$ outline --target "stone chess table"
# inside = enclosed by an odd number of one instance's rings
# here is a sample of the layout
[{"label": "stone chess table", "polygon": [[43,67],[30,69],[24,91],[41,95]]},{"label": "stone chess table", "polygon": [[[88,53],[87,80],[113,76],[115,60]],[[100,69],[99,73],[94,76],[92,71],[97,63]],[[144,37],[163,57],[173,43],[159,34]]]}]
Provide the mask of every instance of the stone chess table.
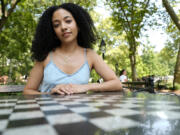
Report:
[{"label": "stone chess table", "polygon": [[102,92],[104,93],[81,94],[68,95],[64,96],[60,95],[45,95],[23,96],[0,96],[0,135],[73,135],[180,135],[180,97],[174,95],[152,94],[144,92],[136,93],[130,92],[126,93],[118,92]]}]

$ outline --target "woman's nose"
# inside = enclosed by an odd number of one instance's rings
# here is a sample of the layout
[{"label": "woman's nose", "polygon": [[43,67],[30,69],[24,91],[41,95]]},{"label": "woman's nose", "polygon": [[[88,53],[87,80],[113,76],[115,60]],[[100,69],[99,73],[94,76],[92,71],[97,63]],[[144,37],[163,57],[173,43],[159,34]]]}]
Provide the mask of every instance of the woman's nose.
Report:
[{"label": "woman's nose", "polygon": [[68,29],[67,28],[67,25],[64,23],[61,24],[61,29],[64,30]]}]

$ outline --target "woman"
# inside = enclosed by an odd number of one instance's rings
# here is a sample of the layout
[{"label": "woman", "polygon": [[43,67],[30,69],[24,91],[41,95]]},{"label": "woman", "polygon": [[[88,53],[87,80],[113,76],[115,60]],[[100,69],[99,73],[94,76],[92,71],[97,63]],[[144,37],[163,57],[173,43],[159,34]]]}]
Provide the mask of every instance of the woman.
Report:
[{"label": "woman", "polygon": [[[96,40],[96,33],[94,25],[92,20],[89,14],[81,7],[75,4],[70,3],[66,3],[59,6],[53,6],[49,8],[45,11],[41,17],[37,27],[35,36],[32,45],[32,49],[33,57],[36,61],[24,90],[24,94],[45,94],[49,93],[54,94],[54,93],[63,95],[66,94],[81,93],[89,91],[118,91],[122,89],[121,83],[114,73],[107,65],[98,54],[91,49],[92,42],[93,44]],[[96,83],[88,84],[88,82],[90,75],[90,70],[95,69],[98,74],[103,78],[105,82],[100,84]]]},{"label": "woman", "polygon": [[127,81],[126,70],[124,69],[123,68],[120,72],[120,78],[119,78],[121,82],[127,82],[128,80]]}]

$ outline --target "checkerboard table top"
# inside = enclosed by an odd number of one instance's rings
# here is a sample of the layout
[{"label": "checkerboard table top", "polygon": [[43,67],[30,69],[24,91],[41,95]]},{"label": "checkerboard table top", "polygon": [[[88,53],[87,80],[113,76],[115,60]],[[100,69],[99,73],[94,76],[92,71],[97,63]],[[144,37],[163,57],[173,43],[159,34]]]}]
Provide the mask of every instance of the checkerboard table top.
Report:
[{"label": "checkerboard table top", "polygon": [[145,92],[139,93],[134,93],[108,92],[103,93],[81,94],[64,96],[58,95],[13,96],[4,97],[0,97],[0,135],[26,135],[28,134],[33,135],[37,135],[41,134],[46,135],[122,135],[143,135],[147,134],[156,135],[179,135],[180,133],[179,126],[180,128],[180,98],[177,96],[157,94],[150,94]]}]

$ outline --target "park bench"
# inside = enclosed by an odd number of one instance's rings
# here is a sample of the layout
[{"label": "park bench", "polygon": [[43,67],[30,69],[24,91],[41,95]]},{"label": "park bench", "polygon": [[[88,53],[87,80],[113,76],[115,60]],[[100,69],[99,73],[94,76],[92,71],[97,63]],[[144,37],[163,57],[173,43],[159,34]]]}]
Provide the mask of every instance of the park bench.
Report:
[{"label": "park bench", "polygon": [[23,91],[24,87],[24,85],[0,85],[0,94],[5,93],[9,94],[9,93],[13,94],[11,93],[21,93]]},{"label": "park bench", "polygon": [[126,88],[130,89],[130,90],[139,92],[142,91],[146,91],[151,93],[155,93],[154,86],[154,79],[150,77],[143,79],[143,81],[133,81],[129,82],[131,81],[125,82],[123,82],[123,87]]}]

